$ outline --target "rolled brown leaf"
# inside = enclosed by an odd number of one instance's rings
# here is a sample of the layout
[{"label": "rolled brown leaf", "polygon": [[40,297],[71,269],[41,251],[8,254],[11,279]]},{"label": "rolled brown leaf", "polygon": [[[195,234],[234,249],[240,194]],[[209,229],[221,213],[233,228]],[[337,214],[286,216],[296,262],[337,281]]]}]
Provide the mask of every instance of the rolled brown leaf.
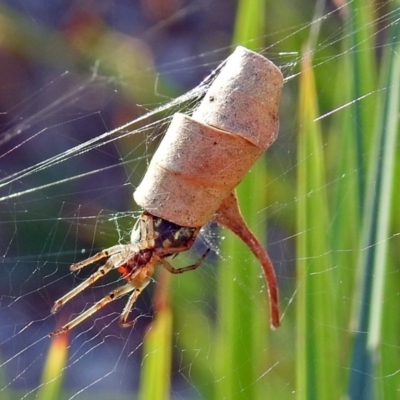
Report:
[{"label": "rolled brown leaf", "polygon": [[242,47],[238,47],[228,60],[207,92],[199,107],[191,117],[179,113],[175,115],[159,147],[153,157],[143,180],[134,193],[134,199],[143,209],[157,216],[182,226],[199,227],[208,223],[222,203],[240,182],[258,158],[273,142],[277,137],[279,104],[283,82],[283,78],[279,69],[267,59]]},{"label": "rolled brown leaf", "polygon": [[239,45],[228,59],[225,65],[207,92],[199,107],[193,114],[193,118],[204,123],[237,135],[244,137],[264,151],[274,142],[277,137],[279,122],[279,107],[283,82],[283,77],[279,68],[266,58]]}]

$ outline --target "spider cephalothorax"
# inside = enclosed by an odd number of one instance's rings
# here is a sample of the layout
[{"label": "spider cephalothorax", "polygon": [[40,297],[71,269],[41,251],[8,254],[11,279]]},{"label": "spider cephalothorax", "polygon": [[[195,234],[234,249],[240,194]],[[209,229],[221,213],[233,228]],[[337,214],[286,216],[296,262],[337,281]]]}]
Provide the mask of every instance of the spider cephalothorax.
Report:
[{"label": "spider cephalothorax", "polygon": [[131,243],[126,245],[117,245],[104,250],[85,260],[71,266],[71,271],[77,271],[84,267],[105,258],[109,259],[100,268],[78,286],[56,301],[52,309],[53,313],[57,312],[64,304],[112,270],[117,269],[128,283],[115,289],[82,313],[51,335],[56,335],[68,331],[109,303],[131,292],[131,294],[121,314],[120,323],[123,327],[131,326],[135,321],[128,321],[129,314],[139,295],[150,281],[154,271],[154,267],[159,264],[164,266],[170,272],[176,274],[197,268],[208,254],[209,250],[194,264],[178,269],[173,268],[166,258],[170,256],[178,254],[187,250],[193,245],[200,228],[183,227],[148,213],[144,212],[139,219],[131,234]]}]

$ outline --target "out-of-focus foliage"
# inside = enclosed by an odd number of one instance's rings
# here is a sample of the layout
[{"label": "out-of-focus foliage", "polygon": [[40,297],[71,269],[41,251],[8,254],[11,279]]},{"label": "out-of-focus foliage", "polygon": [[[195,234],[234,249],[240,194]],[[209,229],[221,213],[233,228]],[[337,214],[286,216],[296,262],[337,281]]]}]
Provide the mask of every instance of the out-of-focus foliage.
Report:
[{"label": "out-of-focus foliage", "polygon": [[[302,2],[301,7],[288,0],[268,2],[262,0],[199,2],[144,0],[140,2],[38,2],[24,5],[11,1],[0,4],[0,199],[0,243],[0,253],[4,261],[0,270],[1,303],[0,354],[5,365],[0,370],[1,397],[69,398],[83,387],[82,400],[92,385],[117,400],[137,391],[144,397],[164,398],[169,389],[173,398],[236,399],[293,398],[303,399],[342,398],[396,399],[398,386],[398,319],[396,294],[399,290],[396,242],[400,228],[398,181],[399,161],[396,138],[399,109],[399,2]],[[136,305],[143,315],[133,330],[121,331],[112,321],[121,309],[119,304],[102,314],[101,323],[88,322],[71,333],[65,365],[55,363],[66,351],[61,342],[19,356],[20,349],[42,340],[54,327],[55,319],[49,319],[50,303],[81,280],[68,275],[68,267],[85,247],[93,250],[127,240],[133,223],[132,214],[117,214],[134,209],[131,193],[140,180],[163,129],[162,125],[127,135],[54,167],[10,181],[12,174],[28,168],[124,124],[194,87],[232,51],[234,42],[262,53],[280,66],[287,80],[282,100],[280,137],[239,188],[244,214],[261,239],[266,235],[281,287],[282,328],[274,332],[269,331],[265,288],[252,258],[232,237],[219,247],[218,272],[212,260],[195,272],[165,280],[156,276],[158,293],[165,301],[153,318],[151,289]],[[96,297],[90,291],[76,300],[74,312],[79,312]],[[150,118],[123,131],[136,130],[157,119]],[[27,197],[9,195],[40,187]],[[218,240],[223,240],[227,232],[219,231]],[[211,242],[214,229],[205,235]],[[108,280],[100,292],[108,291]],[[317,117],[338,110],[317,121]]]}]

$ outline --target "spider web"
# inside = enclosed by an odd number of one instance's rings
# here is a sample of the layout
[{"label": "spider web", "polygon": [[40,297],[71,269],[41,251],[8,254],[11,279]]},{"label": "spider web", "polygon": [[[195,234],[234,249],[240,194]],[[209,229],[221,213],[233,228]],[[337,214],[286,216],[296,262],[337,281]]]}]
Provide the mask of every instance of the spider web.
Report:
[{"label": "spider web", "polygon": [[[220,18],[216,19],[214,6],[182,5],[173,13],[156,17],[147,9],[147,14],[133,5],[115,2],[92,13],[82,7],[64,9],[62,14],[46,5],[23,9],[11,2],[11,9],[2,4],[4,20],[26,26],[24,35],[32,34],[32,47],[44,40],[49,53],[54,52],[54,58],[45,61],[46,51],[40,48],[38,58],[27,62],[11,48],[1,56],[9,63],[0,84],[3,91],[0,145],[0,253],[2,262],[0,272],[0,392],[4,398],[36,398],[47,382],[43,380],[43,371],[49,352],[50,341],[48,334],[113,289],[122,279],[114,272],[75,298],[55,315],[49,313],[54,301],[80,283],[96,269],[96,264],[72,275],[69,270],[70,265],[114,244],[129,242],[131,230],[141,211],[133,202],[132,193],[140,181],[167,125],[175,111],[189,112],[195,108],[206,87],[203,81],[233,50],[228,46],[235,12],[226,2],[220,2]],[[126,298],[109,305],[78,326],[68,335],[67,360],[62,372],[65,398],[86,399],[92,395],[128,399],[137,391],[143,357],[143,340],[154,315],[153,294],[161,282],[156,274],[153,282],[140,297],[132,312],[138,321],[133,329],[120,329],[118,319]],[[349,45],[344,51],[340,44],[346,36],[346,23],[341,19],[346,8],[330,4],[319,16],[307,18],[310,22],[277,29],[264,38],[269,45],[259,51],[280,66],[285,77],[285,92],[282,102],[280,137],[268,153],[269,163],[279,171],[279,180],[292,180],[296,166],[295,93],[301,56],[299,48],[313,29],[325,31],[313,44],[314,68],[329,68],[340,57],[360,50]],[[214,249],[214,256],[195,272],[174,277],[175,312],[185,321],[185,312],[198,305],[201,323],[209,328],[211,342],[213,321],[218,318],[212,291],[217,277],[215,261],[221,259],[228,262],[231,257],[218,246],[224,235],[212,225],[204,228],[194,254],[202,245]],[[282,307],[285,315],[293,309],[298,286],[294,276],[295,253],[294,238],[303,232],[292,232],[281,216],[297,202],[292,196],[258,211],[260,221],[269,218],[269,250],[282,282]],[[197,352],[210,352],[210,378],[213,368],[211,350],[180,347],[179,330],[174,333],[174,368],[171,397],[178,399],[201,399],[203,391],[194,386],[191,378],[196,366]],[[85,53],[75,42],[74,32],[84,23],[91,25],[95,32],[109,28],[109,42],[104,53],[87,55],[85,69],[72,59]],[[369,92],[360,98],[321,112],[321,119],[362,102],[364,97],[375,96],[378,92]],[[378,35],[394,22],[381,5],[379,30],[370,35]],[[182,43],[182,32],[174,32],[173,27],[182,23],[185,30],[192,21],[200,21],[185,33],[186,42]],[[118,61],[130,53],[135,54],[125,70]],[[210,45],[210,36],[197,40],[199,32],[218,32]],[[60,51],[67,42],[74,43],[76,54],[68,56],[69,47]],[[331,82],[321,83],[320,94],[330,90]],[[135,19],[135,28],[128,29],[128,18]],[[349,176],[330,178],[329,185]],[[68,40],[60,41],[56,30],[61,31]],[[399,343],[387,343],[398,350]],[[266,374],[276,367],[271,364]]]}]

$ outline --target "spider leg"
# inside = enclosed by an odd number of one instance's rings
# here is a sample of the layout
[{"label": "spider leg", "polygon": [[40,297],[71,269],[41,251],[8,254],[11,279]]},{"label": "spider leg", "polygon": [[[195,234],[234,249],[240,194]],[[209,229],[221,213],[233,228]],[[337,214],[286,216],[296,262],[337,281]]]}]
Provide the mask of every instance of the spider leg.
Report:
[{"label": "spider leg", "polygon": [[97,253],[97,254],[87,259],[77,263],[71,265],[70,270],[72,271],[76,271],[86,266],[96,262],[104,258],[106,258],[118,253],[122,252],[122,250],[127,246],[125,245],[116,245]]},{"label": "spider leg", "polygon": [[130,313],[133,306],[137,299],[141,293],[151,280],[151,278],[147,277],[142,283],[140,287],[136,287],[133,292],[130,296],[121,314],[121,316],[119,322],[120,325],[125,328],[134,325],[136,321],[136,319],[133,320],[128,322],[129,313]]},{"label": "spider leg", "polygon": [[55,313],[63,306],[74,297],[85,289],[90,286],[103,276],[107,274],[110,270],[118,268],[122,264],[125,259],[121,259],[120,262],[116,262],[116,259],[111,258],[95,272],[89,277],[79,285],[66,294],[55,302],[51,310],[52,313]]},{"label": "spider leg", "polygon": [[109,303],[120,298],[130,292],[136,289],[135,286],[129,283],[112,291],[88,309],[71,321],[58,330],[50,334],[50,337],[58,335],[66,332],[70,330],[79,324],[102,308]]},{"label": "spider leg", "polygon": [[148,214],[145,214],[140,220],[140,233],[141,231],[140,246],[142,248],[153,248],[155,244],[155,240],[154,242],[155,236],[154,231],[153,216]]},{"label": "spider leg", "polygon": [[193,243],[190,243],[190,246],[189,244],[182,246],[178,247],[158,248],[155,251],[158,256],[163,257],[169,256],[176,257],[177,254],[180,253],[184,252],[188,250],[189,250]]},{"label": "spider leg", "polygon": [[209,247],[205,253],[201,256],[195,264],[180,268],[175,268],[165,259],[164,258],[159,260],[159,261],[170,273],[174,274],[178,274],[186,272],[192,270],[194,270],[200,266],[200,265],[204,260],[207,256],[210,251]]}]

